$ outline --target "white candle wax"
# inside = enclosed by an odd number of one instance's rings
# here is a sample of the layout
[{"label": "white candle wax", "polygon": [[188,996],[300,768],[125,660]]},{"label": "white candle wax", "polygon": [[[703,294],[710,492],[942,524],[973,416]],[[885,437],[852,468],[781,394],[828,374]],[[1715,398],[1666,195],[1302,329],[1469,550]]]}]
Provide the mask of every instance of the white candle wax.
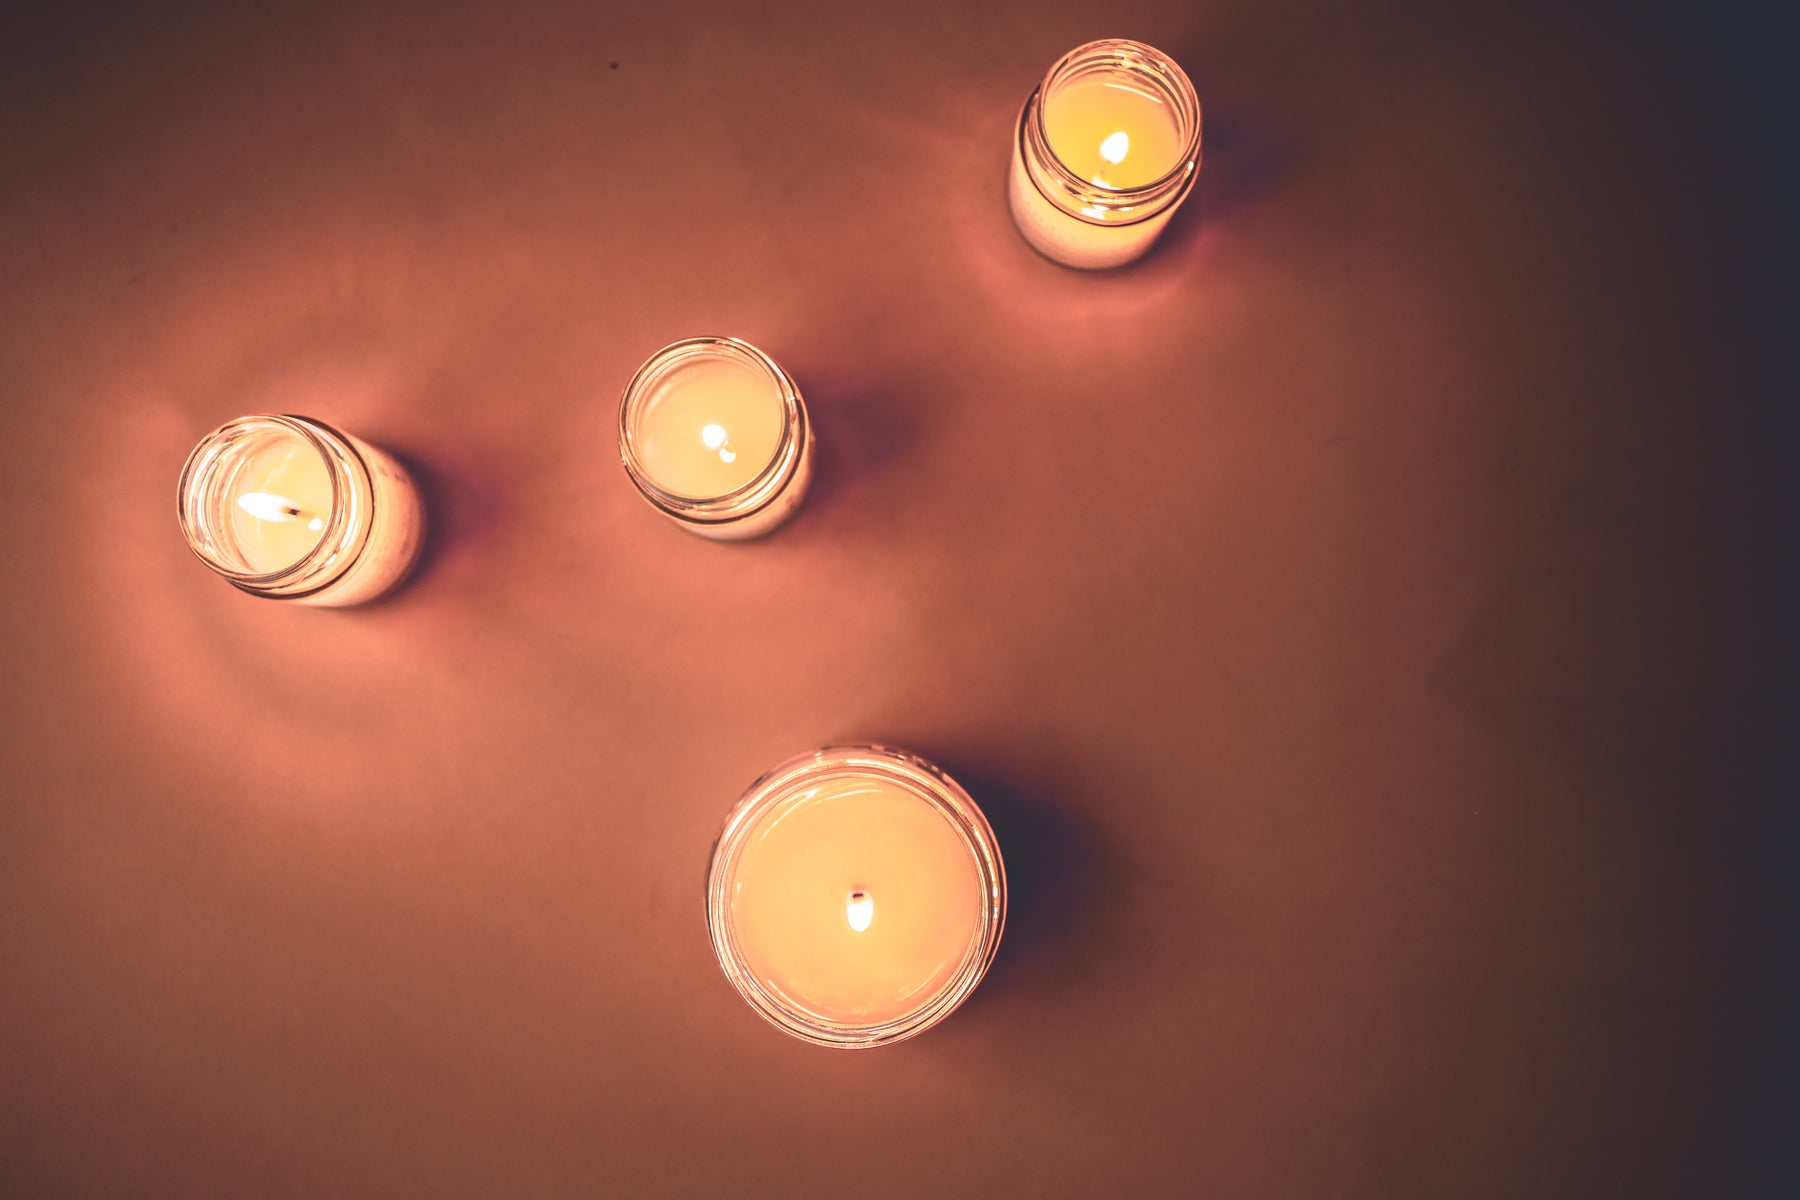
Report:
[{"label": "white candle wax", "polygon": [[971,797],[939,770],[916,756],[877,746],[831,748],[791,760],[768,773],[738,801],[715,847],[708,880],[708,920],[722,968],[742,996],[763,1016],[790,1034],[820,1044],[848,1048],[885,1045],[924,1031],[953,1011],[980,982],[997,948],[1006,915],[1005,873],[992,830]]},{"label": "white candle wax", "polygon": [[245,457],[226,485],[231,526],[239,550],[250,569],[259,574],[279,572],[297,564],[318,545],[332,507],[332,481],[327,465],[317,450],[300,436],[275,433]]},{"label": "white candle wax", "polygon": [[1052,92],[1044,104],[1045,130],[1050,149],[1076,174],[1105,189],[1128,190],[1141,187],[1164,176],[1182,161],[1186,143],[1168,100],[1123,74],[1076,79]]},{"label": "white candle wax", "polygon": [[847,775],[808,789],[770,810],[747,835],[733,881],[729,904],[747,966],[767,988],[811,1012],[840,1024],[879,1025],[901,1019],[939,993],[953,978],[980,935],[984,898],[977,860],[952,822],[927,801],[877,776]]},{"label": "white candle wax", "polygon": [[698,500],[721,498],[753,481],[770,463],[780,440],[783,422],[783,397],[767,373],[736,359],[705,357],[680,363],[668,372],[646,399],[639,426],[638,449],[645,472],[654,483],[675,496]]},{"label": "white candle wax", "polygon": [[643,365],[628,386],[620,408],[620,451],[628,475],[650,504],[692,532],[722,541],[765,535],[796,510],[810,481],[813,437],[797,386],[778,364],[751,345],[731,338],[696,338],[666,346]]}]

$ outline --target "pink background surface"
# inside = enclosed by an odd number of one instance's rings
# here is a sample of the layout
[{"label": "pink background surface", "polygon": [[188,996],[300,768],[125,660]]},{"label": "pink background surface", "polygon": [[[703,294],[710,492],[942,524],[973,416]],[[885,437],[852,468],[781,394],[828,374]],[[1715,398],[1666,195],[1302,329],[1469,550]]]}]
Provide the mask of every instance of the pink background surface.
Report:
[{"label": "pink background surface", "polygon": [[[1755,75],[1724,62],[1725,42],[1642,15],[1239,4],[917,3],[894,6],[338,4],[15,15],[0,42],[0,530],[6,552],[0,854],[0,1189],[11,1195],[1577,1196],[1744,1195],[1757,1185],[1780,1049],[1765,1042],[1773,726],[1764,703],[1791,663],[1791,545],[1776,517],[1773,362]],[[782,1038],[731,992],[706,942],[701,885],[711,838],[740,789],[787,755],[846,740],[887,740],[938,759],[987,807],[1013,874],[1012,920],[992,976],[946,1025],[900,1048],[844,1055]],[[187,450],[225,418],[281,410],[321,417],[397,453],[425,480],[434,532],[423,571],[388,603],[336,614],[250,599],[209,575],[181,542],[172,495]],[[1010,228],[1002,187],[1017,105],[1058,54],[1102,35],[1150,40],[1189,68],[1206,112],[1199,191],[1147,262],[1104,278],[1053,267]],[[661,344],[705,332],[747,337],[796,374],[822,439],[815,492],[796,521],[766,543],[709,545],[654,516],[618,467],[614,408],[631,371]]]}]

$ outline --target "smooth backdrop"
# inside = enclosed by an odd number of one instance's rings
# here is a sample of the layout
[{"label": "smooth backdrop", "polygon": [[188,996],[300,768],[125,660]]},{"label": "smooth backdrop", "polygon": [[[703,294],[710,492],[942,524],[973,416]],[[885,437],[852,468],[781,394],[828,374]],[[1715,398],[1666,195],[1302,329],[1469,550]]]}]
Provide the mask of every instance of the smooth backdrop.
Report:
[{"label": "smooth backdrop", "polygon": [[[1729,8],[1675,18],[1636,6],[1087,2],[413,4],[15,6],[0,27],[0,666],[0,1191],[9,1196],[1640,1197],[1776,1194],[1772,1140],[1791,1135],[1789,1008],[1775,988],[1776,732],[1792,732],[1793,561],[1783,367],[1787,134],[1773,87],[1776,38]],[[992,813],[1014,879],[1012,919],[994,972],[963,1010],[923,1039],[873,1054],[815,1050],[764,1026],[722,979],[702,923],[709,842],[740,788],[787,755],[848,740],[889,740],[943,762]],[[240,596],[192,559],[175,524],[175,476],[199,436],[234,415],[288,410],[327,419],[403,456],[424,482],[433,529],[424,569],[388,603],[327,613]],[[1197,193],[1149,260],[1107,277],[1037,258],[1011,229],[1002,189],[1017,106],[1058,54],[1106,35],[1147,39],[1186,64],[1205,105],[1205,163]],[[664,342],[713,332],[755,341],[800,379],[821,438],[816,489],[797,521],[762,544],[710,545],[655,517],[616,462],[615,404],[633,369]]]}]

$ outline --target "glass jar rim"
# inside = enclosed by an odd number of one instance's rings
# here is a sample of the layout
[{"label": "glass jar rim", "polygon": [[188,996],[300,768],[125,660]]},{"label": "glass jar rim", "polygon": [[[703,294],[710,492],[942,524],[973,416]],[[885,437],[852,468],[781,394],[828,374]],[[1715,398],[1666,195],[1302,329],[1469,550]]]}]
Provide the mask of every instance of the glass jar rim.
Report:
[{"label": "glass jar rim", "polygon": [[[659,509],[682,520],[703,524],[719,524],[747,517],[770,503],[797,469],[808,434],[804,407],[792,376],[766,352],[742,339],[726,336],[703,336],[683,339],[664,346],[643,362],[627,385],[619,406],[619,441],[622,462],[634,485]],[[709,353],[754,368],[774,386],[781,403],[781,427],[773,454],[753,478],[721,496],[690,497],[662,487],[651,475],[638,452],[637,435],[643,411],[654,386],[676,366]]]},{"label": "glass jar rim", "polygon": [[[828,747],[786,760],[755,781],[736,802],[714,844],[707,877],[707,922],[715,952],[728,979],[758,1014],[791,1035],[822,1046],[850,1049],[890,1044],[925,1032],[960,1006],[985,975],[997,951],[1005,920],[1007,892],[1004,864],[991,825],[969,794],[940,768],[918,755],[877,744]],[[886,1021],[866,1024],[833,1021],[799,1010],[765,988],[756,977],[737,942],[731,908],[731,883],[747,839],[767,814],[802,788],[843,776],[873,776],[898,787],[931,806],[949,821],[975,862],[982,888],[980,923],[954,975],[938,991],[906,1013]]]},{"label": "glass jar rim", "polygon": [[[1026,100],[1018,130],[1019,151],[1027,166],[1026,177],[1047,202],[1084,223],[1111,228],[1124,227],[1157,217],[1182,200],[1197,178],[1201,155],[1203,119],[1199,98],[1188,75],[1170,56],[1145,43],[1127,39],[1103,39],[1082,44],[1058,59]],[[1107,65],[1148,78],[1176,104],[1187,135],[1182,153],[1163,175],[1132,188],[1115,188],[1086,179],[1072,170],[1051,146],[1045,114],[1053,87],[1081,72],[1100,69]],[[1100,204],[1120,213],[1146,206],[1146,212],[1126,220],[1096,220],[1083,209]],[[1052,189],[1080,202],[1072,205],[1052,193]],[[1049,181],[1039,181],[1040,170],[1052,177]]]},{"label": "glass jar rim", "polygon": [[[297,599],[314,594],[350,570],[365,547],[368,521],[363,509],[374,501],[358,499],[370,489],[354,487],[353,471],[368,479],[369,468],[350,438],[320,420],[292,414],[266,414],[236,418],[221,425],[201,439],[184,464],[178,484],[178,517],[192,552],[217,573],[242,590],[276,599]],[[251,571],[219,551],[223,539],[210,510],[221,482],[218,475],[231,458],[230,451],[251,437],[274,434],[299,438],[318,454],[325,465],[331,488],[331,507],[325,525],[313,546],[294,563],[270,572]]]}]

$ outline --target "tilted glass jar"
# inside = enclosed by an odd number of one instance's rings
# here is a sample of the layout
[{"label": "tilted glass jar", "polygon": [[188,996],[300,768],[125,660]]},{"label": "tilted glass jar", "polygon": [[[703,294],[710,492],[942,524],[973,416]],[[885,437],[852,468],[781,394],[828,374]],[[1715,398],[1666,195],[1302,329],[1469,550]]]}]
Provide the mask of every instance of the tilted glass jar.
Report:
[{"label": "tilted glass jar", "polygon": [[[1019,232],[1038,252],[1064,265],[1087,269],[1113,268],[1134,261],[1149,249],[1194,185],[1201,159],[1201,107],[1190,79],[1172,59],[1149,45],[1124,39],[1109,39],[1081,45],[1057,62],[1023,104],[1014,139],[1008,201]],[[1058,145],[1046,113],[1092,102],[1095,86],[1114,89],[1141,102],[1143,117],[1156,125],[1157,139],[1168,147],[1152,178],[1112,186],[1099,174],[1082,174],[1067,161],[1076,149],[1086,152],[1089,146]],[[1093,140],[1102,162],[1120,163],[1110,144],[1131,145],[1124,128]]]},{"label": "tilted glass jar", "polygon": [[425,513],[417,487],[403,467],[387,453],[314,419],[290,414],[243,417],[226,423],[203,439],[185,462],[178,488],[179,519],[190,548],[206,565],[240,589],[256,596],[340,608],[373,600],[395,588],[414,567],[423,544]]}]

